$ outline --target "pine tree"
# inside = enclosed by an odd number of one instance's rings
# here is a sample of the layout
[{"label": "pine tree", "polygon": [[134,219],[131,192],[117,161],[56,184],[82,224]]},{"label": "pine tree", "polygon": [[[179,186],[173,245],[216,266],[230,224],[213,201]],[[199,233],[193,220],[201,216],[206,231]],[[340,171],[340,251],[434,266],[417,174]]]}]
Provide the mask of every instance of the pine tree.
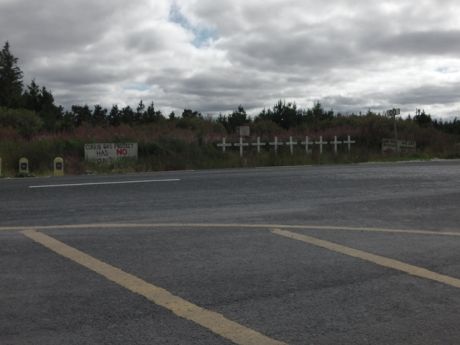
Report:
[{"label": "pine tree", "polygon": [[22,81],[23,73],[17,64],[19,60],[11,54],[9,44],[7,41],[0,53],[0,106],[11,108],[16,108],[20,107],[21,103],[22,89],[23,85]]}]

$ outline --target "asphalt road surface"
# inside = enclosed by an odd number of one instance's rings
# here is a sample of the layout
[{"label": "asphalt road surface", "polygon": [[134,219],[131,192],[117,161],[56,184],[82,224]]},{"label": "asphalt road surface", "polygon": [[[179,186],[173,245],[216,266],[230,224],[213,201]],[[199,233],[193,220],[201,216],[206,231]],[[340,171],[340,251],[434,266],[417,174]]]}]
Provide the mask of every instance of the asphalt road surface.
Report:
[{"label": "asphalt road surface", "polygon": [[15,179],[0,179],[0,344],[66,345],[101,344],[359,344],[460,344],[460,161],[440,162],[273,168],[170,172],[126,175]]}]

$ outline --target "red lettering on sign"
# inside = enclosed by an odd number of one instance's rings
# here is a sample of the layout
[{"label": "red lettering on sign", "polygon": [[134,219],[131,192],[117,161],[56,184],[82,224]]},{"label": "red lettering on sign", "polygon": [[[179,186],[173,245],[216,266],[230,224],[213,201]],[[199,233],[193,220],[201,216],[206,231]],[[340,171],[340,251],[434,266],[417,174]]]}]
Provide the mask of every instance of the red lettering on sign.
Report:
[{"label": "red lettering on sign", "polygon": [[128,154],[128,150],[124,148],[119,148],[116,150],[117,156],[126,156]]}]

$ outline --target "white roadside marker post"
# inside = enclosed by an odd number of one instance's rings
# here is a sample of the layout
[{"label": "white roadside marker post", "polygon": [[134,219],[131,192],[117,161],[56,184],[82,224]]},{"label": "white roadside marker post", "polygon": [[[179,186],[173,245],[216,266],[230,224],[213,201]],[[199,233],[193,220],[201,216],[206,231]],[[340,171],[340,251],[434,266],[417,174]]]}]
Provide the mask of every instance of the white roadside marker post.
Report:
[{"label": "white roadside marker post", "polygon": [[257,148],[257,153],[260,153],[261,151],[261,147],[265,145],[265,143],[263,143],[260,141],[260,137],[257,137],[257,139],[256,143],[252,143],[252,146],[256,146]]},{"label": "white roadside marker post", "polygon": [[245,146],[249,146],[249,143],[244,143],[243,141],[243,137],[240,137],[239,143],[234,144],[234,146],[239,147],[240,153],[240,157],[243,157],[243,147]]},{"label": "white roadside marker post", "polygon": [[297,141],[293,141],[292,135],[291,137],[290,135],[288,143],[287,141],[286,144],[287,146],[288,144],[290,148],[290,152],[292,156],[294,153],[294,145],[297,145]]},{"label": "white roadside marker post", "polygon": [[351,150],[351,144],[355,144],[356,142],[351,140],[351,137],[348,135],[347,141],[343,141],[344,144],[347,144],[348,148],[348,151],[350,154]]},{"label": "white roadside marker post", "polygon": [[323,141],[323,137],[321,136],[320,136],[320,140],[315,142],[315,144],[321,145],[320,146],[320,154],[324,153],[323,152],[323,146],[328,144],[328,142],[327,141]]},{"label": "white roadside marker post", "polygon": [[226,151],[226,147],[230,147],[233,145],[230,143],[226,143],[226,139],[227,138],[223,137],[222,142],[221,144],[217,144],[217,146],[222,148],[222,152],[225,153]]},{"label": "white roadside marker post", "polygon": [[340,145],[344,142],[341,141],[338,141],[337,138],[337,136],[334,136],[334,140],[335,141],[331,142],[334,146],[334,154],[337,155],[338,151],[338,147],[339,143]]},{"label": "white roadside marker post", "polygon": [[29,173],[29,161],[27,158],[23,157],[19,159],[19,174],[24,175],[28,175]]},{"label": "white roadside marker post", "polygon": [[274,146],[275,154],[279,153],[278,152],[278,146],[284,145],[283,144],[283,142],[279,142],[278,139],[279,138],[275,136],[274,141],[275,142],[270,142],[269,144],[270,146]]},{"label": "white roadside marker post", "polygon": [[309,141],[309,137],[307,135],[304,142],[301,142],[302,145],[305,145],[305,150],[307,154],[310,154],[311,152],[310,147],[309,149],[310,145],[313,145],[313,143]]},{"label": "white roadside marker post", "polygon": [[55,176],[64,176],[64,159],[61,157],[56,157],[53,162],[54,177]]}]

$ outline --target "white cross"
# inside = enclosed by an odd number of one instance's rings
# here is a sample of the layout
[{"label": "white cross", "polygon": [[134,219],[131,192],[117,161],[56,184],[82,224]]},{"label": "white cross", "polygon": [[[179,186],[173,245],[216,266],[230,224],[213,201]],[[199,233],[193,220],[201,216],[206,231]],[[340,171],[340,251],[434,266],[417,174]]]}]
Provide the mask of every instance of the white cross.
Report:
[{"label": "white cross", "polygon": [[244,144],[243,139],[244,138],[240,137],[239,143],[236,143],[233,145],[240,148],[240,157],[243,157],[243,147],[245,146],[249,146],[249,143],[245,143]]},{"label": "white cross", "polygon": [[227,138],[223,137],[222,142],[221,144],[217,144],[218,147],[222,147],[222,152],[226,153],[226,147],[230,147],[233,145],[230,143],[226,143],[226,139]]},{"label": "white cross", "polygon": [[292,135],[291,137],[290,135],[288,143],[287,141],[286,144],[287,146],[288,144],[290,148],[290,152],[292,156],[294,153],[294,145],[297,145],[297,141],[293,141]]},{"label": "white cross", "polygon": [[270,142],[269,145],[274,146],[275,152],[276,154],[278,151],[278,146],[284,145],[283,144],[283,142],[279,142],[277,137],[275,135],[274,142]]},{"label": "white cross", "polygon": [[347,141],[343,141],[343,143],[348,145],[348,152],[352,151],[351,150],[351,144],[355,144],[356,142],[351,140],[351,138],[348,134],[348,138]]},{"label": "white cross", "polygon": [[263,144],[260,140],[260,137],[257,137],[257,141],[256,143],[252,143],[252,145],[257,147],[257,153],[260,153],[261,149],[260,148],[266,144],[264,142]]},{"label": "white cross", "polygon": [[320,135],[320,140],[315,142],[315,144],[321,145],[320,146],[320,154],[324,153],[323,152],[323,145],[327,145],[328,143],[327,141],[323,141],[323,137],[321,136]]},{"label": "white cross", "polygon": [[305,149],[307,154],[311,153],[311,149],[310,151],[309,146],[313,144],[313,143],[309,141],[309,137],[307,135],[304,142],[301,142],[302,145],[305,145]]},{"label": "white cross", "polygon": [[337,154],[338,150],[338,148],[337,150],[339,144],[342,144],[342,141],[338,141],[337,138],[337,136],[334,136],[334,140],[335,141],[331,142],[334,146],[334,153]]}]

